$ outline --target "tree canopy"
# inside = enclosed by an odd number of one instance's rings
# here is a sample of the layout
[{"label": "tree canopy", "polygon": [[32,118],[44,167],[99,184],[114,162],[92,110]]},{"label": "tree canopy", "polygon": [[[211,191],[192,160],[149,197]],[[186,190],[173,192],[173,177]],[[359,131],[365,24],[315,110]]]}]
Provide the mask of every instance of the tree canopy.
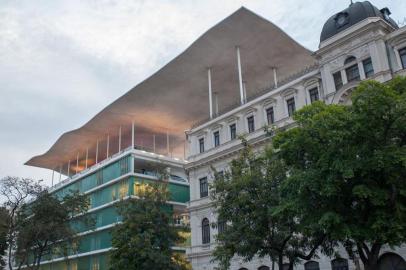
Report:
[{"label": "tree canopy", "polygon": [[169,196],[167,184],[163,182],[156,182],[158,183],[143,184],[138,191],[137,198],[132,198],[122,201],[119,206],[119,212],[122,217],[122,223],[117,225],[114,229],[112,235],[112,243],[113,249],[111,256],[110,269],[114,270],[117,269],[140,270],[146,269],[157,270],[161,269],[174,270],[185,270],[190,269],[183,256],[172,249],[178,243],[184,240],[179,233],[180,228],[176,228],[173,223],[172,214],[167,203]]},{"label": "tree canopy", "polygon": [[279,264],[279,269],[282,269],[286,258],[289,262],[289,269],[293,269],[294,265],[301,259],[309,260],[314,257],[316,251],[326,240],[326,235],[313,224],[306,228],[298,222],[296,210],[283,205],[285,195],[281,188],[287,177],[287,168],[283,160],[279,158],[272,148],[266,148],[263,152],[253,153],[252,148],[243,141],[244,147],[239,157],[231,162],[230,169],[223,174],[216,174],[212,186],[212,197],[219,222],[226,222],[225,230],[219,232],[217,236],[218,244],[215,249],[214,256],[219,263],[219,269],[228,269],[233,256],[237,255],[248,261],[257,256],[261,257],[268,256]]},{"label": "tree canopy", "polygon": [[274,147],[279,150],[279,154],[289,168],[289,176],[284,185],[284,192],[289,195],[285,204],[294,209],[299,209],[300,219],[304,224],[319,224],[330,236],[343,244],[351,257],[356,255],[361,259],[366,269],[376,269],[381,248],[385,245],[397,246],[406,241],[406,145],[406,78],[396,78],[385,84],[373,81],[362,82],[352,94],[352,106],[330,105],[317,102],[298,111],[294,117],[298,126],[277,134],[273,141]]}]

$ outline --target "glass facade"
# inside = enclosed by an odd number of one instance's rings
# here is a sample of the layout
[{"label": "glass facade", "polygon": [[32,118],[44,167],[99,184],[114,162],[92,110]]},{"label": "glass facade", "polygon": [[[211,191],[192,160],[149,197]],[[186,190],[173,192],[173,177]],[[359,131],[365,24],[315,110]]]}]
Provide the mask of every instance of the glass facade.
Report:
[{"label": "glass facade", "polygon": [[[130,174],[133,162],[137,162],[132,155],[127,155],[83,177],[53,192],[58,198],[62,198],[72,192],[78,191],[82,193],[86,193],[90,201],[90,208],[87,214],[83,216],[74,217],[70,223],[75,232],[83,234],[75,244],[76,248],[71,247],[67,255],[75,257],[69,259],[57,252],[44,256],[42,260],[45,264],[39,269],[44,270],[81,270],[96,269],[101,270],[109,268],[108,264],[109,256],[108,252],[111,247],[111,231],[115,224],[122,220],[117,211],[115,203],[128,196],[135,195],[143,188],[147,185],[152,183],[157,180],[147,179]],[[173,203],[186,203],[189,199],[189,185],[183,180],[178,183],[171,178],[168,186],[170,197],[166,210],[174,213]],[[190,233],[185,243],[179,243],[178,247],[185,247],[190,240]],[[87,217],[91,217],[95,224],[83,222]]]}]

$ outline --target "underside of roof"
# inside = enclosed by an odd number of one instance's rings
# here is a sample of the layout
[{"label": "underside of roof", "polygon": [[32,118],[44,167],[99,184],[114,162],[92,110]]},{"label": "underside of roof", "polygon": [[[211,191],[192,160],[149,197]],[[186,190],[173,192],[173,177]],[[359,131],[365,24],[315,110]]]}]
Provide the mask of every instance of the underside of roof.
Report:
[{"label": "underside of roof", "polygon": [[212,90],[217,95],[219,111],[240,102],[236,47],[240,47],[242,74],[248,98],[273,84],[273,68],[277,69],[278,78],[283,79],[315,63],[312,53],[296,42],[274,24],[244,8],[240,9],[207,31],[183,52],[154,74],[133,88],[108,106],[80,128],[64,133],[46,153],[32,158],[25,164],[55,170],[70,160],[75,164],[79,154],[80,165],[84,163],[86,149],[90,149],[88,155],[88,164],[94,163],[94,159],[96,144],[99,140],[99,161],[101,152],[106,150],[106,138],[109,133],[110,154],[118,150],[118,130],[122,125],[122,150],[131,140],[131,122],[135,123],[135,140],[137,145],[142,145],[152,148],[153,136],[155,136],[155,152],[162,153],[166,151],[167,133],[169,133],[170,149],[174,156],[183,156],[185,136],[184,131],[190,128],[193,123],[205,119],[209,114],[209,102],[207,68],[211,68]]}]

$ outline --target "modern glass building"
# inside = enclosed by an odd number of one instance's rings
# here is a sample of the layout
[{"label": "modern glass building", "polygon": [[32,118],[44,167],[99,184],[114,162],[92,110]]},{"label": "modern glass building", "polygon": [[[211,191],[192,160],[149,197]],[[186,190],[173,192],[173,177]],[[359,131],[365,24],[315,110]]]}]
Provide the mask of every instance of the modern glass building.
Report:
[{"label": "modern glass building", "polygon": [[[173,214],[175,224],[187,225],[188,219],[185,213],[186,203],[189,199],[189,185],[183,169],[184,161],[129,147],[77,174],[52,187],[50,192],[61,198],[73,191],[78,191],[89,196],[90,202],[90,207],[86,215],[90,215],[96,224],[86,225],[79,220],[84,216],[72,218],[72,225],[80,236],[77,246],[68,256],[61,256],[55,249],[55,254],[47,254],[43,259],[41,269],[46,270],[56,269],[77,270],[104,270],[109,268],[109,252],[111,248],[111,229],[122,220],[116,209],[117,203],[130,197],[134,197],[148,184],[161,179],[157,171],[166,170],[169,176],[168,183],[170,199],[167,203],[167,210]],[[180,243],[172,249],[176,252],[184,253],[187,243]]]}]

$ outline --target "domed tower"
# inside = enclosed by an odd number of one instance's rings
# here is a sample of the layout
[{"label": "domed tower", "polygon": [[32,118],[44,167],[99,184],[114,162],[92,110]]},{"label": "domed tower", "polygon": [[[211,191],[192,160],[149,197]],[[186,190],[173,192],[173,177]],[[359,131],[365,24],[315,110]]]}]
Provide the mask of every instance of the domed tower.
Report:
[{"label": "domed tower", "polygon": [[332,103],[347,103],[349,100],[349,95],[354,87],[362,80],[371,78],[380,81],[386,81],[392,78],[390,63],[387,51],[386,38],[389,34],[395,31],[399,28],[395,21],[390,16],[391,13],[388,8],[379,9],[368,1],[352,3],[345,9],[331,16],[324,24],[320,37],[319,49],[315,54],[319,61],[325,95],[328,101]]}]

